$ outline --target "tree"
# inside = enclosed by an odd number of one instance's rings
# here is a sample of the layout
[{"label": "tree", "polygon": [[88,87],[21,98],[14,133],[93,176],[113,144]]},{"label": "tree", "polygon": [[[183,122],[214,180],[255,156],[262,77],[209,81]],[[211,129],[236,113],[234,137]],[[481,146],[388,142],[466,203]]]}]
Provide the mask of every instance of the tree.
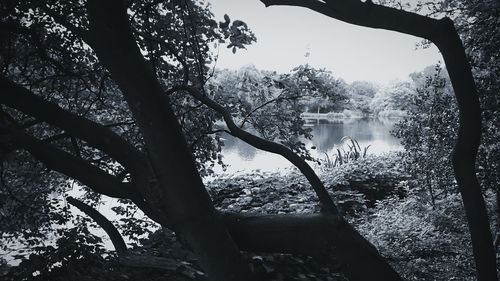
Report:
[{"label": "tree", "polygon": [[394,112],[398,112],[400,114],[404,114],[405,111],[411,110],[412,102],[415,95],[415,91],[413,87],[414,86],[407,82],[398,82],[386,87],[383,87],[377,91],[370,104],[370,108],[373,113],[377,115],[384,116],[391,116]]},{"label": "tree", "polygon": [[442,53],[452,84],[460,113],[458,134],[453,154],[453,166],[456,178],[463,200],[472,240],[479,280],[496,280],[495,254],[487,215],[479,184],[475,172],[475,162],[481,134],[481,113],[477,91],[470,67],[461,41],[451,19],[446,17],[439,20],[375,4],[371,1],[327,1],[323,2],[304,0],[293,1],[266,0],[262,1],[266,6],[275,5],[288,5],[308,8],[333,18],[357,25],[395,31],[423,38],[435,44]]},{"label": "tree", "polygon": [[[373,246],[354,230],[339,213],[336,206],[320,180],[307,163],[287,146],[258,137],[237,126],[230,111],[213,100],[203,87],[208,73],[205,69],[207,38],[215,40],[229,38],[229,47],[241,47],[253,40],[244,23],[227,18],[218,26],[201,6],[192,1],[148,2],[110,0],[106,1],[89,0],[84,2],[5,1],[1,4],[3,40],[9,44],[2,45],[1,102],[3,106],[1,125],[1,144],[3,155],[31,156],[51,169],[80,182],[99,194],[130,200],[159,224],[174,231],[198,256],[201,265],[211,280],[248,280],[252,278],[238,250],[269,252],[299,253],[339,260],[345,273],[353,280],[402,280]],[[316,193],[322,210],[320,214],[275,216],[230,214],[221,214],[215,210],[205,189],[195,160],[185,137],[191,135],[183,124],[183,118],[175,115],[176,104],[188,104],[188,114],[201,116],[198,108],[216,110],[212,118],[223,117],[230,133],[258,148],[280,154],[300,169]],[[472,179],[473,188],[462,188],[464,201],[469,215],[479,275],[483,280],[492,280],[489,255],[491,235],[485,224],[484,204],[469,165],[476,155],[461,152],[473,148],[478,132],[470,120],[478,115],[474,95],[466,95],[464,91],[475,92],[461,45],[449,20],[439,21],[369,3],[353,2],[327,3],[311,1],[318,10],[334,14],[340,9],[341,18],[358,24],[389,28],[436,40],[443,51],[448,66],[463,117],[455,164],[460,186]],[[128,116],[127,120],[104,121],[102,117]],[[118,125],[127,121],[134,124],[122,130]],[[14,166],[22,166],[21,157],[14,157]],[[368,18],[360,14],[352,15],[353,11],[363,12],[369,9]],[[202,33],[196,32],[198,25],[205,29]],[[187,94],[196,100],[182,100]],[[457,75],[464,74],[463,79],[456,80]],[[464,137],[464,130],[473,134]],[[457,57],[451,61],[449,52]],[[212,122],[205,122],[207,129]],[[11,172],[14,177],[20,174]]]},{"label": "tree", "polygon": [[370,104],[371,101],[374,97],[378,90],[378,87],[372,83],[364,81],[355,81],[349,85],[348,96],[349,96],[350,108],[356,111],[360,111],[364,115],[368,115],[371,113]]}]

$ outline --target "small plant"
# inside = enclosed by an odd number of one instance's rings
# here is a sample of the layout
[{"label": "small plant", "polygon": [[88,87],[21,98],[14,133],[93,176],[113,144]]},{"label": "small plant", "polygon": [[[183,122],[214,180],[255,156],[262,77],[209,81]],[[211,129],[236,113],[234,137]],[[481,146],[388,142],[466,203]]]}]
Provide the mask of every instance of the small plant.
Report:
[{"label": "small plant", "polygon": [[332,168],[337,167],[350,162],[357,160],[362,157],[365,158],[368,150],[371,145],[361,148],[357,140],[349,136],[344,136],[341,140],[340,147],[336,148],[336,152],[330,157],[325,151],[325,158],[323,164],[325,168]]}]

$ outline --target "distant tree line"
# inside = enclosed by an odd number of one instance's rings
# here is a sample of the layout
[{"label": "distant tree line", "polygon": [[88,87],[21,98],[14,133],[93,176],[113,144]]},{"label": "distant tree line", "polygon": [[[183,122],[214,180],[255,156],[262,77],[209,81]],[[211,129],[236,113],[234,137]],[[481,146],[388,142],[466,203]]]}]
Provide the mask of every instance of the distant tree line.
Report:
[{"label": "distant tree line", "polygon": [[[330,71],[315,68],[306,64],[293,69],[288,73],[279,73],[275,71],[261,70],[252,65],[244,66],[238,70],[218,69],[207,83],[209,90],[217,89],[220,102],[227,101],[229,106],[238,105],[238,111],[249,113],[254,107],[259,107],[259,112],[254,114],[254,118],[263,117],[267,119],[273,115],[272,111],[280,110],[287,111],[287,107],[279,107],[285,104],[296,112],[315,113],[330,113],[332,117],[366,117],[370,116],[391,117],[401,117],[406,115],[408,111],[413,109],[415,100],[426,76],[432,73],[434,66],[430,66],[420,71],[409,74],[409,81],[393,81],[385,85],[366,81],[355,81],[349,84],[339,77],[334,77]],[[442,74],[447,77],[446,70]],[[291,103],[296,104],[291,107]]]}]

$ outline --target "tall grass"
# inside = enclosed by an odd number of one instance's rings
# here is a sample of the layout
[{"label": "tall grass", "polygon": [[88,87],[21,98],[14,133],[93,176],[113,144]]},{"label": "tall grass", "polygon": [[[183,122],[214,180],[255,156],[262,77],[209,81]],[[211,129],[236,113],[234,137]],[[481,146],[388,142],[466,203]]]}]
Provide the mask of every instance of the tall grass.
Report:
[{"label": "tall grass", "polygon": [[366,157],[368,149],[371,145],[362,148],[357,140],[349,136],[344,136],[341,140],[340,146],[336,149],[336,153],[334,153],[330,156],[328,153],[324,152],[325,156],[323,163],[323,167],[328,168],[332,168],[337,167],[350,162],[355,161],[361,157]]}]

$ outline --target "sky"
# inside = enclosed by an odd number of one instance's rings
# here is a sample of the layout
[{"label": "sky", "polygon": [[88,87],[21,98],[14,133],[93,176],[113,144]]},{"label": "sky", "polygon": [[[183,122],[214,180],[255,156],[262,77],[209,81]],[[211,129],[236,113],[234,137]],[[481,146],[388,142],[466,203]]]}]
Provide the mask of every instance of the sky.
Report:
[{"label": "sky", "polygon": [[257,42],[234,54],[228,49],[221,47],[217,64],[218,68],[238,69],[242,66],[253,64],[259,69],[270,70],[286,73],[296,66],[306,63],[319,68],[324,68],[332,72],[335,77],[343,79],[348,82],[363,80],[384,84],[396,80],[408,80],[408,74],[422,70],[427,66],[443,61],[441,55],[433,44],[429,49],[417,49],[415,44],[421,41],[419,38],[399,33],[356,26],[342,22],[304,8],[296,7],[275,6],[266,8],[259,0],[209,0],[217,21],[223,21],[224,14],[228,14],[232,20],[237,19],[245,21],[257,37]]}]

